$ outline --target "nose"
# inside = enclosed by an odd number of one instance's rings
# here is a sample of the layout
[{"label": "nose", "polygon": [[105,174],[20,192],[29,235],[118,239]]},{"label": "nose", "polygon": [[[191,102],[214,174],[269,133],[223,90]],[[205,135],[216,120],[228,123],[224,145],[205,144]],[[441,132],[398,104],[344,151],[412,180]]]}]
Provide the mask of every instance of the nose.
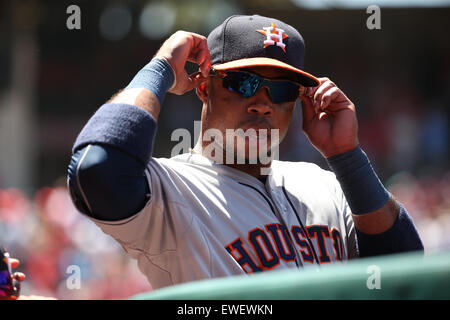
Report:
[{"label": "nose", "polygon": [[268,94],[267,89],[264,87],[257,92],[257,94],[253,97],[254,99],[247,109],[247,113],[254,115],[262,115],[267,117],[271,117],[273,114],[273,109],[271,106],[271,101]]}]

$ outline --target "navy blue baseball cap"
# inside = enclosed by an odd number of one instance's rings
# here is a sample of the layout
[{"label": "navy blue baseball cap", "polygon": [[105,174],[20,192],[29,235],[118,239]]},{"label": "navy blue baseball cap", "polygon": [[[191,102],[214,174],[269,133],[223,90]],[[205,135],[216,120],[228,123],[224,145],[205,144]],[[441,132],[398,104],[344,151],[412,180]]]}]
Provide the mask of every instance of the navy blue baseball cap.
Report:
[{"label": "navy blue baseball cap", "polygon": [[207,39],[211,57],[211,64],[214,70],[220,71],[259,66],[268,66],[277,67],[295,72],[301,85],[308,87],[314,87],[319,85],[319,80],[312,75],[302,70],[303,68],[305,47],[303,38],[295,28],[279,20],[258,15],[235,15],[228,18],[211,32]]}]

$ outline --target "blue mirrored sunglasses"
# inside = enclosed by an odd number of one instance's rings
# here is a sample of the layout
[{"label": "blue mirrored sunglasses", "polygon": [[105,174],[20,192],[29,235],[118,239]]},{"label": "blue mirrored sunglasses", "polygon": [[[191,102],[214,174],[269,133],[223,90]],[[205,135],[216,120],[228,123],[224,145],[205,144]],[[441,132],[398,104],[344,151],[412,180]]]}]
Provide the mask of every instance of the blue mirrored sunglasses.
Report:
[{"label": "blue mirrored sunglasses", "polygon": [[275,103],[293,102],[297,99],[304,87],[297,83],[286,79],[268,79],[247,71],[236,70],[222,71],[217,71],[211,68],[211,75],[221,77],[222,79],[223,87],[233,92],[237,92],[245,98],[249,98],[255,95],[261,87],[267,87],[271,100]]}]

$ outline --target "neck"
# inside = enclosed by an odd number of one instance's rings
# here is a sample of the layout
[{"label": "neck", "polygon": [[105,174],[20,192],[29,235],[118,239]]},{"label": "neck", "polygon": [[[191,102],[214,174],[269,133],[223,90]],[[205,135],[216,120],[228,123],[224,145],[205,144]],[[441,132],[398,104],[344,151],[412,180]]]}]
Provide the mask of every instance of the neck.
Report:
[{"label": "neck", "polygon": [[264,169],[268,169],[270,167],[271,163],[270,161],[270,163],[265,165],[261,164],[223,164],[225,165],[232,168],[239,170],[248,174],[262,181],[264,183],[267,177],[267,174],[264,174]]}]

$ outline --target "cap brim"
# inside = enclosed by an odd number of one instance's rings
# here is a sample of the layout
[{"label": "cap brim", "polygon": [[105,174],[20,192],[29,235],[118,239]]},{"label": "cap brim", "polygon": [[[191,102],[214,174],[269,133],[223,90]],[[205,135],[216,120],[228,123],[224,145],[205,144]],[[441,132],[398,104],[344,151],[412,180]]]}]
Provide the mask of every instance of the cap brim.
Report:
[{"label": "cap brim", "polygon": [[255,58],[249,58],[236,60],[228,62],[222,64],[218,64],[213,66],[214,70],[221,71],[233,69],[250,67],[263,66],[269,66],[281,68],[287,70],[292,71],[298,74],[300,84],[307,87],[317,87],[320,83],[318,79],[312,75],[302,70],[296,68],[290,65],[275,59],[268,58],[262,57],[257,57]]}]

